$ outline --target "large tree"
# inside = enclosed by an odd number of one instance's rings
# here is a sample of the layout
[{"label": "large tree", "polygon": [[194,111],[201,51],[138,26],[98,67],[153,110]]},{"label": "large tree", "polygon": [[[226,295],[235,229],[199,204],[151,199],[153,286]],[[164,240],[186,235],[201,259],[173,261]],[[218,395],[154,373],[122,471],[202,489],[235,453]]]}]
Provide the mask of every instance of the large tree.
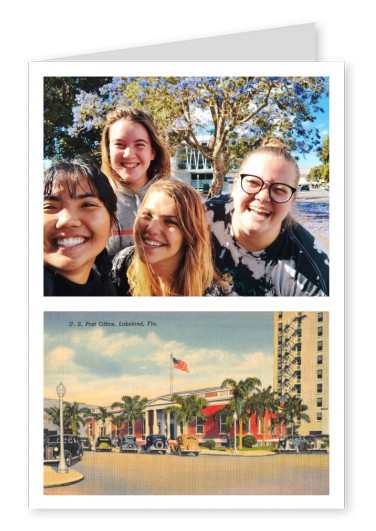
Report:
[{"label": "large tree", "polygon": [[117,407],[121,408],[123,419],[131,423],[132,427],[132,433],[135,434],[135,424],[136,420],[143,418],[145,415],[144,410],[147,404],[147,398],[141,398],[138,394],[132,397],[130,396],[124,395],[121,402],[114,402],[111,407]]},{"label": "large tree", "polygon": [[88,92],[98,90],[103,84],[111,80],[111,78],[95,77],[44,77],[44,157],[47,159],[54,159],[64,157],[71,157],[88,153],[92,153],[98,139],[98,133],[89,129],[89,128],[78,137],[73,136],[68,133],[68,129],[72,121],[72,108],[76,103],[76,97],[82,89]]},{"label": "large tree", "polygon": [[320,160],[323,163],[319,166],[313,167],[310,171],[307,177],[307,181],[324,181],[329,184],[330,171],[329,168],[329,136],[324,139],[321,147],[317,151],[317,155]]},{"label": "large tree", "polygon": [[78,403],[74,402],[73,404],[67,403],[63,413],[64,419],[65,433],[69,433],[78,434],[80,425],[85,426],[86,418],[92,415],[90,409],[86,407],[80,407]]},{"label": "large tree", "polygon": [[91,413],[91,415],[96,421],[100,421],[102,423],[103,429],[103,436],[106,436],[106,422],[107,418],[111,416],[111,412],[110,414],[105,407],[100,406],[98,409],[99,409],[99,413]]},{"label": "large tree", "polygon": [[253,412],[254,412],[261,423],[261,426],[263,438],[263,442],[265,442],[266,430],[265,421],[267,412],[272,413],[278,412],[278,408],[279,402],[276,397],[276,393],[272,391],[272,387],[268,386],[267,388],[260,389],[256,389],[256,393],[251,396],[245,405]]},{"label": "large tree", "polygon": [[183,433],[186,433],[188,424],[192,422],[197,418],[203,421],[207,420],[207,416],[201,412],[208,404],[207,400],[202,397],[197,397],[194,393],[188,396],[184,396],[173,394],[171,397],[171,401],[175,402],[177,405],[170,406],[164,409],[165,413],[169,413],[173,412],[176,416],[176,420],[179,424],[183,422]]},{"label": "large tree", "polygon": [[[134,105],[150,112],[158,126],[162,135],[172,148],[187,145],[197,150],[211,163],[213,170],[213,182],[208,196],[220,194],[226,173],[232,168],[236,168],[245,153],[260,145],[263,137],[273,134],[282,136],[291,149],[301,153],[308,153],[320,144],[319,132],[313,124],[318,113],[324,112],[320,105],[320,97],[328,92],[328,78],[318,77],[117,77],[93,90],[81,89],[79,79],[75,81],[75,104],[72,108],[72,121],[64,123],[64,133],[78,139],[82,136],[87,147],[88,133],[93,141],[90,152],[96,152],[106,114],[118,106]],[[210,139],[204,143],[199,138],[205,134]],[[53,142],[59,146],[59,137],[55,136]]]},{"label": "large tree", "polygon": [[239,448],[242,448],[243,426],[249,419],[250,414],[249,407],[247,407],[247,402],[253,390],[259,385],[261,385],[261,381],[255,377],[249,377],[244,380],[237,382],[234,379],[228,378],[222,382],[221,387],[230,387],[233,391],[232,397],[228,405],[224,408],[216,413],[217,417],[221,413],[226,415],[226,426],[232,426],[233,422],[233,415],[235,412],[239,423]]},{"label": "large tree", "polygon": [[277,417],[274,422],[275,425],[278,421],[282,425],[284,422],[287,428],[290,426],[289,433],[293,435],[296,431],[296,424],[301,422],[303,420],[309,423],[310,419],[309,415],[305,413],[308,409],[308,406],[302,403],[302,399],[294,395],[288,398],[280,407]]}]

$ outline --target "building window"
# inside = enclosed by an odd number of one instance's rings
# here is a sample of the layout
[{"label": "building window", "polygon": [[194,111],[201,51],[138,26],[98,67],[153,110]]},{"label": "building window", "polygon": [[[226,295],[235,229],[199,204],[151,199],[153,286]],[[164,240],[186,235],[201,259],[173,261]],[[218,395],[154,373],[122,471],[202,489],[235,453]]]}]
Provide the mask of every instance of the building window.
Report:
[{"label": "building window", "polygon": [[300,394],[301,392],[301,384],[296,384],[295,386],[296,394]]},{"label": "building window", "polygon": [[281,318],[282,320],[283,312],[278,312],[278,317],[280,320]]},{"label": "building window", "polygon": [[278,350],[278,358],[281,358],[282,356],[282,350],[280,347]]},{"label": "building window", "polygon": [[318,341],[317,344],[317,349],[318,351],[322,351],[323,349],[323,343],[322,341]]},{"label": "building window", "polygon": [[321,368],[320,370],[317,370],[317,377],[318,379],[322,379],[323,376]]},{"label": "building window", "polygon": [[297,357],[296,360],[296,362],[299,368],[301,365],[301,357]]},{"label": "building window", "polygon": [[219,432],[220,434],[224,434],[227,433],[226,423],[225,422],[226,416],[224,415],[220,415],[219,420]]},{"label": "building window", "polygon": [[199,434],[203,434],[204,432],[204,424],[203,420],[202,420],[197,417],[196,418],[196,433]]},{"label": "building window", "polygon": [[316,415],[316,420],[318,421],[322,421],[322,414],[321,412],[317,412]]},{"label": "building window", "polygon": [[282,343],[282,336],[278,336],[278,345],[281,345]]},{"label": "building window", "polygon": [[90,421],[89,426],[89,436],[92,437],[93,435],[93,425]]},{"label": "building window", "polygon": [[323,327],[321,326],[319,327],[318,328],[318,335],[320,338],[323,334]]},{"label": "building window", "polygon": [[301,380],[301,371],[299,370],[300,371],[296,371],[296,376],[297,380]]},{"label": "building window", "polygon": [[323,313],[321,312],[319,313],[318,314],[318,322],[322,322],[323,320]]},{"label": "building window", "polygon": [[146,432],[146,421],[144,417],[142,420],[142,436],[145,436]]},{"label": "building window", "polygon": [[278,375],[278,384],[281,384],[282,382],[282,376],[280,375]]},{"label": "building window", "polygon": [[278,332],[282,332],[282,323],[278,323]]},{"label": "building window", "polygon": [[281,370],[282,366],[282,362],[280,360],[278,363],[278,370]]},{"label": "building window", "polygon": [[133,435],[133,429],[132,422],[128,421],[128,435]]},{"label": "building window", "polygon": [[317,393],[322,393],[322,384],[317,384]]},{"label": "building window", "polygon": [[322,398],[320,397],[318,397],[316,403],[317,407],[322,407]]},{"label": "building window", "polygon": [[322,355],[318,355],[317,358],[317,364],[321,365],[323,362],[323,360]]}]

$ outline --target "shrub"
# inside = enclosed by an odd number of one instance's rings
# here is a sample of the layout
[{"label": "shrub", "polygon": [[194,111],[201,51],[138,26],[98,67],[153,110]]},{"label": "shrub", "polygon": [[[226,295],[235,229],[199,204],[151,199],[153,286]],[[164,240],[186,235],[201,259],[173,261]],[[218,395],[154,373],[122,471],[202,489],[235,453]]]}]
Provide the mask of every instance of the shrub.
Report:
[{"label": "shrub", "polygon": [[249,434],[251,435],[247,435],[243,436],[242,443],[244,448],[252,448],[257,442],[257,438],[253,435]]},{"label": "shrub", "polygon": [[202,446],[211,450],[215,448],[216,444],[214,440],[207,440]]}]

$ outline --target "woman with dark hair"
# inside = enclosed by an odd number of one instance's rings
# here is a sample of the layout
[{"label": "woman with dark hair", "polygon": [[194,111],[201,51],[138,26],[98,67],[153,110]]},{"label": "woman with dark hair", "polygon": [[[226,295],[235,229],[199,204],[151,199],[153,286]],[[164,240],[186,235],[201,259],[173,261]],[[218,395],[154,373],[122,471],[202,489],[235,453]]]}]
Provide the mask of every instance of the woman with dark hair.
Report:
[{"label": "woman with dark hair", "polygon": [[235,179],[231,196],[222,195],[208,200],[206,204],[209,211],[213,241],[215,249],[215,265],[224,278],[232,285],[232,295],[258,296],[329,296],[329,258],[319,242],[305,229],[291,217],[291,209],[295,200],[300,174],[296,161],[282,141],[274,137],[269,137],[264,140],[263,146],[251,152],[244,160]]},{"label": "woman with dark hair", "polygon": [[112,229],[117,225],[116,210],[116,196],[107,178],[92,162],[79,159],[54,163],[44,174],[44,296],[92,296],[117,295],[110,279],[111,263],[105,248]]},{"label": "woman with dark hair", "polygon": [[167,147],[161,138],[152,119],[145,111],[132,107],[125,107],[114,110],[107,115],[106,122],[102,135],[101,149],[102,159],[102,170],[109,179],[117,196],[117,207],[121,239],[115,237],[119,234],[114,232],[108,243],[108,250],[111,257],[117,252],[123,248],[133,244],[133,226],[138,209],[147,190],[152,184],[161,179],[170,179],[170,155]]},{"label": "woman with dark hair", "polygon": [[205,209],[198,192],[192,186],[180,181],[163,180],[155,183],[147,190],[134,224],[135,246],[126,248],[119,252],[113,260],[113,280],[120,295],[145,296],[220,296],[224,294],[222,288],[224,284],[214,270],[213,266],[210,233],[205,217]]}]

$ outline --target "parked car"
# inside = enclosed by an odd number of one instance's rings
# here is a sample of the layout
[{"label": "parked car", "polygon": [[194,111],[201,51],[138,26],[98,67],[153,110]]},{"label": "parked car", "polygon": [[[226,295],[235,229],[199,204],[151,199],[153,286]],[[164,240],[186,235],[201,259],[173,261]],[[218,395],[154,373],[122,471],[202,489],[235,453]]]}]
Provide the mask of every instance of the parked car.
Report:
[{"label": "parked car", "polygon": [[199,439],[192,435],[182,435],[177,437],[176,443],[171,447],[171,452],[180,456],[183,455],[194,454],[192,455],[198,456],[200,451],[199,448]]},{"label": "parked car", "polygon": [[305,184],[306,185],[302,185],[300,188],[300,191],[309,191],[310,187],[309,189],[309,185]]},{"label": "parked car", "polygon": [[[81,443],[79,437],[75,435],[67,434],[63,437],[64,445],[64,453],[66,464],[68,467],[72,465],[73,460],[82,460],[83,456],[83,451]],[[44,450],[44,462],[58,462],[60,459],[60,435],[53,435],[48,438]]]},{"label": "parked car", "polygon": [[146,439],[146,443],[143,445],[141,447],[142,452],[149,453],[161,453],[166,454],[168,449],[167,438],[163,435],[148,435]]},{"label": "parked car", "polygon": [[82,447],[83,450],[90,451],[92,450],[92,446],[89,438],[87,437],[80,437],[80,440]]},{"label": "parked car", "polygon": [[137,441],[135,436],[124,436],[121,441],[120,444],[120,453],[129,452],[137,453],[138,451],[138,446]]},{"label": "parked car", "polygon": [[98,451],[107,451],[111,452],[112,450],[112,441],[110,437],[103,436],[99,436],[101,437],[98,437],[95,446],[95,450]]},{"label": "parked car", "polygon": [[308,448],[308,445],[311,441],[307,438],[303,436],[295,435],[289,435],[284,438],[280,438],[277,451],[280,453],[295,453],[306,452]]}]

